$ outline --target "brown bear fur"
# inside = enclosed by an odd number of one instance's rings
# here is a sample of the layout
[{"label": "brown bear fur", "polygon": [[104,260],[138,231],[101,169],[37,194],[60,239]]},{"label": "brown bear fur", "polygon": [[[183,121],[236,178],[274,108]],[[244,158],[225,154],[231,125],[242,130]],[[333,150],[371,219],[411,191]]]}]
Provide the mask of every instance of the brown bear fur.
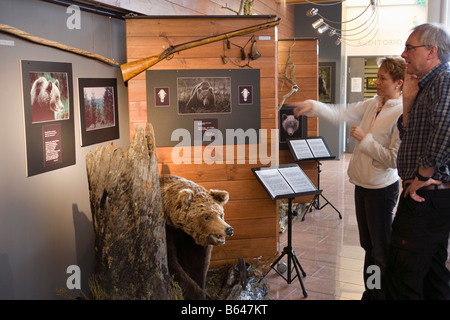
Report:
[{"label": "brown bear fur", "polygon": [[201,186],[184,178],[171,175],[161,175],[160,182],[164,211],[166,218],[166,235],[169,273],[183,290],[184,299],[189,300],[210,298],[205,288],[206,275],[209,267],[212,245],[221,245],[225,243],[225,237],[233,235],[233,228],[224,221],[224,211],[223,206],[227,203],[229,196],[227,191],[219,190],[207,190]]}]

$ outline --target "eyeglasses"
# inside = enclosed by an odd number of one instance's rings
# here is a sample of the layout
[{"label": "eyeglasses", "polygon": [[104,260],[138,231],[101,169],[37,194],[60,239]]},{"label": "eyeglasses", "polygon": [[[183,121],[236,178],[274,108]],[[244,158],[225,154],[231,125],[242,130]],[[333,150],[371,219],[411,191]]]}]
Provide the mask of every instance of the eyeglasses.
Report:
[{"label": "eyeglasses", "polygon": [[405,45],[404,51],[407,52],[414,49],[421,47],[426,47],[426,45],[411,46],[407,45],[406,47]]}]

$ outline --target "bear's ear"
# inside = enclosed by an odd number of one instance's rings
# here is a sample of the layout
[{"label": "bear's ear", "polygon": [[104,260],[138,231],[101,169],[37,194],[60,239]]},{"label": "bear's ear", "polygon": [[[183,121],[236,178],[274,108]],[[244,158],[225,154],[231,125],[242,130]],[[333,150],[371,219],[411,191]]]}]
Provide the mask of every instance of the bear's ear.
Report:
[{"label": "bear's ear", "polygon": [[59,82],[57,78],[54,82],[54,84],[57,85],[55,86],[59,88]]},{"label": "bear's ear", "polygon": [[223,190],[219,190],[211,189],[209,192],[213,199],[221,205],[225,205],[228,202],[229,198],[229,194],[228,192]]},{"label": "bear's ear", "polygon": [[177,202],[181,202],[183,204],[188,206],[193,200],[193,195],[194,197],[193,191],[189,189],[183,189],[179,191],[178,195]]},{"label": "bear's ear", "polygon": [[282,114],[282,120],[284,120],[288,117],[287,114]]}]

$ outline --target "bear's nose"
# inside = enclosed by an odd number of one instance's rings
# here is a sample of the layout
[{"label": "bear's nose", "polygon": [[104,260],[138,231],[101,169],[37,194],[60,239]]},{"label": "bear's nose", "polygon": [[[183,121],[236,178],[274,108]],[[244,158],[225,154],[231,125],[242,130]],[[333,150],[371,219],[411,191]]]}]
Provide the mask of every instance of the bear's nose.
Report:
[{"label": "bear's nose", "polygon": [[234,232],[234,229],[231,227],[227,227],[225,231],[226,231],[226,235],[228,236],[232,236]]}]

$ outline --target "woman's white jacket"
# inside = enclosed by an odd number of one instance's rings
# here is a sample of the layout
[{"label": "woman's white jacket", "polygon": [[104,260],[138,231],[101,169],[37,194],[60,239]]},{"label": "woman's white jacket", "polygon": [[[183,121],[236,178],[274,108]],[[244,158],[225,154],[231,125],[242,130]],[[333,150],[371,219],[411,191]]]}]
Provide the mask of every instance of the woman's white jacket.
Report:
[{"label": "woman's white jacket", "polygon": [[314,100],[308,100],[308,102],[312,102],[314,106],[312,111],[307,115],[317,116],[334,123],[345,121],[350,125],[359,125],[366,134],[364,138],[360,141],[356,140],[356,144],[347,171],[349,177],[349,181],[354,184],[369,189],[376,189],[383,188],[392,184],[399,179],[396,167],[398,149],[400,144],[399,134],[397,127],[397,120],[402,112],[402,97],[388,100],[382,108],[380,113],[375,117],[378,106],[381,105],[382,97],[376,95],[375,97],[362,102],[347,105],[347,107],[336,105],[325,104]]}]

